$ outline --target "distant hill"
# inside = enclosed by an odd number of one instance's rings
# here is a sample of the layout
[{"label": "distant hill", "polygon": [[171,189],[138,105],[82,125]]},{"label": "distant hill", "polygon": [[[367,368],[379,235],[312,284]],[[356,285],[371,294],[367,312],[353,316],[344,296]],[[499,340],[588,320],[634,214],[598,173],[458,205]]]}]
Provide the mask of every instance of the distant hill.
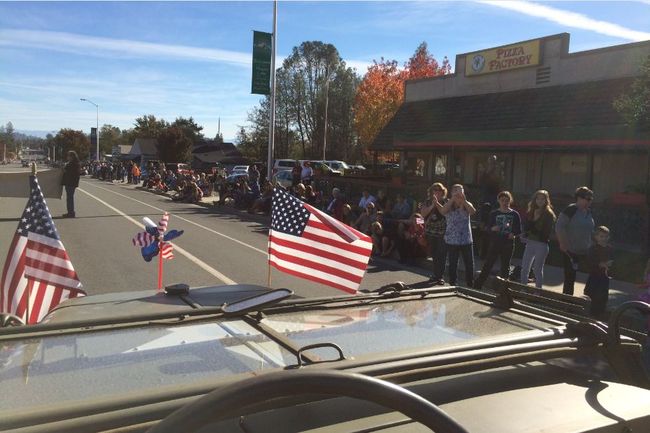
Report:
[{"label": "distant hill", "polygon": [[50,131],[30,130],[20,130],[16,129],[15,132],[27,136],[41,138],[45,139],[48,133],[52,133],[52,135],[56,135],[56,131]]}]

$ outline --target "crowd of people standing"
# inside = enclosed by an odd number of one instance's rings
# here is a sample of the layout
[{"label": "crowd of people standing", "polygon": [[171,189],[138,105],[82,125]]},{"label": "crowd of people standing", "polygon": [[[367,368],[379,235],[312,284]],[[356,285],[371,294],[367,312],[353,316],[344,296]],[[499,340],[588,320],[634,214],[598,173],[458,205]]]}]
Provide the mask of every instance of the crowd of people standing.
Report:
[{"label": "crowd of people standing", "polygon": [[[394,257],[404,263],[409,263],[418,257],[431,257],[433,263],[430,281],[434,284],[458,284],[458,260],[463,259],[466,286],[482,291],[495,263],[499,261],[499,275],[506,279],[514,279],[522,284],[534,283],[537,289],[542,289],[544,282],[544,266],[548,256],[552,239],[557,239],[563,262],[564,278],[563,293],[573,295],[577,269],[589,273],[584,293],[591,298],[591,315],[600,318],[604,314],[608,298],[612,249],[609,245],[610,233],[606,226],[596,227],[590,206],[593,199],[593,191],[584,186],[575,189],[573,202],[556,215],[548,190],[536,190],[521,212],[515,209],[513,195],[508,191],[498,191],[493,200],[481,202],[478,208],[467,199],[465,188],[459,184],[452,185],[449,190],[439,181],[428,187],[427,196],[420,202],[407,199],[398,193],[393,201],[380,190],[375,197],[367,190],[363,191],[357,203],[347,203],[339,189],[335,187],[323,210],[373,238],[373,254],[382,257]],[[524,245],[519,276],[513,273],[512,261],[517,241]],[[479,251],[483,265],[475,277],[475,250]],[[473,231],[473,221],[479,220],[478,228]],[[445,282],[445,270],[448,278]]]}]

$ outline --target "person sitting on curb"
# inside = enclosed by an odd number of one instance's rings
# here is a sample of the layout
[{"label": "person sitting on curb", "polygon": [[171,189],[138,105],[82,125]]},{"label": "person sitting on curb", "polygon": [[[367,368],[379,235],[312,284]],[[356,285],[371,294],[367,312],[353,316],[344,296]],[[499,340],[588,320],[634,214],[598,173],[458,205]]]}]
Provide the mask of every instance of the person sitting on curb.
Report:
[{"label": "person sitting on curb", "polygon": [[331,215],[339,221],[343,221],[343,207],[345,203],[341,196],[339,188],[332,188],[332,197],[326,209],[326,213]]},{"label": "person sitting on curb", "polygon": [[379,226],[372,232],[373,244],[374,246],[376,243],[376,249],[378,250],[381,257],[388,257],[393,253],[397,240],[397,233],[384,224],[384,211],[377,211],[376,222]]},{"label": "person sitting on curb", "polygon": [[407,227],[399,238],[398,248],[400,256],[399,263],[414,264],[417,257],[426,257],[427,246],[427,242],[425,234],[425,226],[423,216],[419,213],[414,213],[404,225]]}]

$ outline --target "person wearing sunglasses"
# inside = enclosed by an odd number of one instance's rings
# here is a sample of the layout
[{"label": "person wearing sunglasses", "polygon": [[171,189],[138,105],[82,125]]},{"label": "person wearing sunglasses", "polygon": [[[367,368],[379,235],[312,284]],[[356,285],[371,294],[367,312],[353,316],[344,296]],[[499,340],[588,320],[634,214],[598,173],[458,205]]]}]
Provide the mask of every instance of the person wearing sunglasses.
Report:
[{"label": "person wearing sunglasses", "polygon": [[576,275],[579,265],[585,261],[587,254],[592,243],[592,237],[595,226],[590,207],[593,200],[593,191],[585,186],[576,189],[575,194],[575,202],[566,207],[560,214],[557,220],[555,229],[560,249],[563,254],[564,282],[563,289],[563,294],[573,295]]}]

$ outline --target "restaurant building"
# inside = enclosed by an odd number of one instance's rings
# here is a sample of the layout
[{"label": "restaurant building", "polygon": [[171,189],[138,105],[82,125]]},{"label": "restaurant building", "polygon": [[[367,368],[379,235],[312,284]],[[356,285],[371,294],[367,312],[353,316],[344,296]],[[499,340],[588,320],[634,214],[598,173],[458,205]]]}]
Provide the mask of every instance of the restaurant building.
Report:
[{"label": "restaurant building", "polygon": [[[647,226],[647,216],[642,209],[649,184],[650,136],[627,124],[613,106],[613,101],[626,91],[640,72],[640,66],[650,54],[650,40],[569,54],[569,33],[563,33],[528,41],[457,55],[453,74],[406,82],[404,103],[371,145],[369,150],[399,152],[409,181],[461,183],[478,190],[489,159],[495,154],[500,188],[509,190],[519,197],[527,197],[537,189],[547,189],[553,197],[568,200],[577,186],[586,185],[594,190],[603,214],[609,213],[607,204],[637,207],[632,213],[643,219],[635,222]],[[639,195],[623,194],[627,191],[642,191]]]}]

